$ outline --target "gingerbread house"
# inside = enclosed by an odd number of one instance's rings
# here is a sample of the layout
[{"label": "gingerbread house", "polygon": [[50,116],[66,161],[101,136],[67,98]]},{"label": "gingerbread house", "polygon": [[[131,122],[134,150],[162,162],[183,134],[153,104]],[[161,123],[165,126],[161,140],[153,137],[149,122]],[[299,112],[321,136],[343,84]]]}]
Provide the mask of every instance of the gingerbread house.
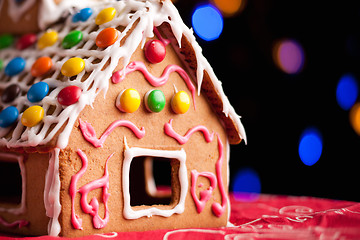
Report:
[{"label": "gingerbread house", "polygon": [[[24,16],[29,11],[37,8],[36,16],[40,16],[44,7],[53,4],[59,13],[50,15],[61,17],[39,32],[20,35],[0,34],[0,144],[1,148],[0,157],[1,172],[0,230],[24,235],[81,236],[100,233],[126,231],[143,231],[164,228],[170,229],[185,228],[218,227],[227,225],[230,212],[228,193],[229,175],[229,144],[237,144],[246,139],[245,132],[239,118],[224,93],[222,87],[196,41],[192,31],[183,23],[177,10],[169,0],[161,1],[157,0],[139,1],[134,0],[114,1],[85,1],[89,6],[68,7],[64,2],[42,1],[16,1]],[[3,0],[2,13],[13,3]],[[38,21],[34,29],[41,27]]]}]

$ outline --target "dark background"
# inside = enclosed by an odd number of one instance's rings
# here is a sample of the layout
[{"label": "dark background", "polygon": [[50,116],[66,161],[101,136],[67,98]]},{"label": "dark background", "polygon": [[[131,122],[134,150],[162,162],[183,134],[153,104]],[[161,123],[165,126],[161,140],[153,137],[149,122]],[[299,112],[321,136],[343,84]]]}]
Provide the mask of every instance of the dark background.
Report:
[{"label": "dark background", "polygon": [[[248,138],[248,146],[243,143],[231,147],[231,157],[230,166],[232,183],[234,175],[240,170],[249,167],[256,171],[260,177],[262,193],[297,195],[306,195],[336,199],[360,201],[360,193],[358,185],[360,181],[360,138],[352,128],[349,122],[349,112],[340,108],[336,100],[336,86],[341,76],[346,73],[351,73],[359,80],[360,58],[360,7],[356,1],[337,1],[333,2],[317,1],[292,1],[286,0],[268,1],[248,0],[243,10],[235,16],[224,18],[224,30],[218,39],[208,42],[196,37],[203,50],[203,53],[214,69],[217,76],[223,83],[224,90],[237,112],[241,116]],[[277,40],[289,37],[299,42],[303,47],[305,54],[305,65],[299,74],[286,74],[276,66],[272,57],[273,47]],[[319,161],[312,166],[305,166],[297,153],[301,134],[307,127],[315,127],[321,132],[323,143],[323,150]],[[191,27],[191,16],[196,6],[205,2],[186,0],[177,0],[175,4],[187,25]]]}]

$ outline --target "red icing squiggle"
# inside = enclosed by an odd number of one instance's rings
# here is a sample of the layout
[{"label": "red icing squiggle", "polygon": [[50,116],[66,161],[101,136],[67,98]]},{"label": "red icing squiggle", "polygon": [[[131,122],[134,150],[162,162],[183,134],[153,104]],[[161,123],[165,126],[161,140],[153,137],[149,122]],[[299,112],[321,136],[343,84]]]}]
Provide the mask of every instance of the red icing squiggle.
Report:
[{"label": "red icing squiggle", "polygon": [[172,126],[172,123],[173,119],[170,119],[169,123],[167,123],[164,125],[164,129],[165,133],[166,134],[171,137],[178,141],[181,145],[185,144],[190,138],[192,134],[198,131],[201,131],[204,135],[206,142],[211,142],[213,139],[214,132],[210,134],[209,130],[204,126],[200,125],[192,128],[184,135],[186,136],[182,136],[175,132]]},{"label": "red icing squiggle", "polygon": [[131,121],[125,120],[117,120],[115,121],[111,124],[109,126],[98,140],[95,131],[91,124],[86,122],[79,119],[79,126],[83,136],[89,142],[95,147],[102,147],[102,146],[106,139],[115,128],[122,126],[129,128],[139,139],[144,137],[145,135],[145,131],[144,126],[140,129],[135,126]]},{"label": "red icing squiggle", "polygon": [[[217,179],[215,175],[213,173],[209,172],[200,172],[200,173],[195,170],[192,170],[191,173],[192,178],[191,183],[192,183],[190,191],[196,206],[198,214],[199,213],[201,213],[204,208],[206,203],[211,197],[213,190],[216,188],[217,184]],[[196,192],[196,186],[197,180],[199,176],[205,177],[209,179],[210,183],[210,187],[206,190],[200,191],[200,199],[197,197]]]},{"label": "red icing squiggle", "polygon": [[[214,174],[210,172],[204,172],[198,173],[195,169],[192,172],[192,180],[191,193],[196,206],[199,213],[204,209],[205,204],[210,198],[213,190],[216,186],[214,178]],[[223,144],[221,140],[219,135],[217,133],[218,147],[219,157],[215,165],[216,169],[216,177],[219,187],[220,192],[222,199],[221,204],[214,202],[212,205],[212,210],[215,216],[219,217],[225,212],[227,201],[228,201],[223,182],[222,177],[223,151]],[[183,136],[175,132],[172,125],[173,118],[169,122],[164,125],[165,134],[173,138],[178,141],[181,145],[186,143],[194,132],[201,131],[204,135],[206,142],[212,142],[214,133],[210,134],[209,130],[204,126],[199,125],[192,128]],[[203,176],[209,178],[210,182],[210,188],[204,191],[200,191],[200,200],[197,198],[195,190],[196,186],[196,181],[199,176]]]},{"label": "red icing squiggle", "polygon": [[[109,188],[109,176],[107,164],[109,159],[111,158],[113,154],[110,155],[106,161],[104,175],[99,179],[93,181],[83,186],[77,190],[77,183],[79,179],[83,176],[86,171],[88,164],[88,160],[86,155],[80,149],[76,152],[80,157],[82,161],[83,166],[78,173],[72,176],[69,191],[71,198],[72,205],[71,210],[71,223],[75,229],[82,229],[82,220],[75,212],[75,196],[77,192],[81,194],[80,204],[81,208],[86,214],[90,214],[93,218],[92,217],[93,226],[98,229],[105,227],[109,219],[109,213],[107,205],[107,202],[110,195],[108,192]],[[87,198],[88,193],[93,190],[98,188],[102,188],[102,200],[104,204],[105,212],[103,220],[99,215],[99,202],[95,197],[91,199],[90,203],[88,203]]]},{"label": "red icing squiggle", "polygon": [[135,61],[128,64],[125,69],[120,70],[113,73],[112,78],[112,82],[115,84],[120,82],[124,80],[127,74],[131,73],[135,71],[139,71],[142,72],[145,78],[152,86],[156,87],[164,85],[168,80],[169,78],[170,73],[177,72],[184,80],[186,84],[192,95],[194,106],[195,109],[195,87],[185,70],[177,65],[168,65],[163,72],[161,77],[156,77],[150,74],[146,67],[144,63],[139,61]]},{"label": "red icing squiggle", "polygon": [[4,219],[1,216],[0,218],[0,224],[6,227],[11,228],[18,226],[18,228],[21,228],[26,226],[29,225],[29,221],[25,220],[17,220],[13,222],[8,222]]}]

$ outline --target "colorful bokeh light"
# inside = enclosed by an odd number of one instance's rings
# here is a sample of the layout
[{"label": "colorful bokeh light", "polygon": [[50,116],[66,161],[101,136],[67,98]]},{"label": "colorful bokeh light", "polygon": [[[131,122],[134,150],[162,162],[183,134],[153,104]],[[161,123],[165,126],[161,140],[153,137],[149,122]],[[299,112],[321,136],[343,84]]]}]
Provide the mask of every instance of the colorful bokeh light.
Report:
[{"label": "colorful bokeh light", "polygon": [[233,16],[243,10],[246,4],[246,0],[213,0],[213,2],[215,5],[221,12],[224,16],[229,17]]},{"label": "colorful bokeh light", "polygon": [[336,98],[338,103],[341,108],[345,110],[349,110],[355,103],[358,96],[358,86],[356,78],[351,74],[344,74],[340,79],[337,85],[336,92]]},{"label": "colorful bokeh light", "polygon": [[301,160],[305,165],[310,166],[314,165],[320,158],[322,153],[323,145],[323,143],[321,135],[319,131],[315,128],[309,128],[305,130],[304,131],[300,138],[300,144],[299,142],[298,152]]},{"label": "colorful bokeh light", "polygon": [[288,74],[296,74],[302,71],[304,65],[305,57],[304,51],[303,48],[297,41],[289,39],[285,39],[287,40],[278,41],[274,46],[273,51],[273,58],[276,65],[283,71]]},{"label": "colorful bokeh light", "polygon": [[199,37],[207,41],[209,41],[214,40],[218,38],[222,32],[223,28],[223,20],[222,16],[218,10],[213,6],[210,4],[204,4],[206,5],[201,5],[196,8],[192,15],[192,25],[195,32]]},{"label": "colorful bokeh light", "polygon": [[261,182],[257,172],[250,168],[244,168],[239,171],[235,176],[233,183],[233,188],[232,190],[234,194],[235,199],[239,201],[250,202],[248,201],[253,201],[257,200],[261,191]]},{"label": "colorful bokeh light", "polygon": [[359,135],[360,135],[360,103],[355,103],[357,104],[354,104],[350,111],[349,115],[350,121],[350,123],[355,132]]}]

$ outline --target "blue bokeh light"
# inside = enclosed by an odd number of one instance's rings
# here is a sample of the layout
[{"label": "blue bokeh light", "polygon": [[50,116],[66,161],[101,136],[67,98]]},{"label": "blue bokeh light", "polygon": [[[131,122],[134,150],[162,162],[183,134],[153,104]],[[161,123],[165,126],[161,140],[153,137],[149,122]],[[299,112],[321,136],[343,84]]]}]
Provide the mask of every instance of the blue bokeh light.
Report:
[{"label": "blue bokeh light", "polygon": [[196,8],[192,15],[192,25],[195,32],[198,36],[207,41],[209,41],[214,40],[218,38],[222,32],[223,28],[223,19],[221,14],[215,7],[210,4],[204,4],[206,5],[201,5]]},{"label": "blue bokeh light", "polygon": [[336,98],[338,103],[341,108],[345,110],[349,110],[354,104],[355,103],[358,96],[358,86],[356,78],[353,75],[349,74],[344,74],[340,79],[337,86],[336,91]]},{"label": "blue bokeh light", "polygon": [[315,128],[309,128],[305,130],[304,131],[302,135],[301,134],[298,152],[301,160],[305,165],[310,166],[314,165],[320,158],[322,153],[323,145],[323,143],[321,135],[319,131]]},{"label": "blue bokeh light", "polygon": [[250,168],[244,168],[237,172],[234,179],[233,184],[233,188],[232,190],[234,194],[234,196],[236,200],[248,202],[257,200],[259,195],[261,191],[261,182],[257,172]]}]

